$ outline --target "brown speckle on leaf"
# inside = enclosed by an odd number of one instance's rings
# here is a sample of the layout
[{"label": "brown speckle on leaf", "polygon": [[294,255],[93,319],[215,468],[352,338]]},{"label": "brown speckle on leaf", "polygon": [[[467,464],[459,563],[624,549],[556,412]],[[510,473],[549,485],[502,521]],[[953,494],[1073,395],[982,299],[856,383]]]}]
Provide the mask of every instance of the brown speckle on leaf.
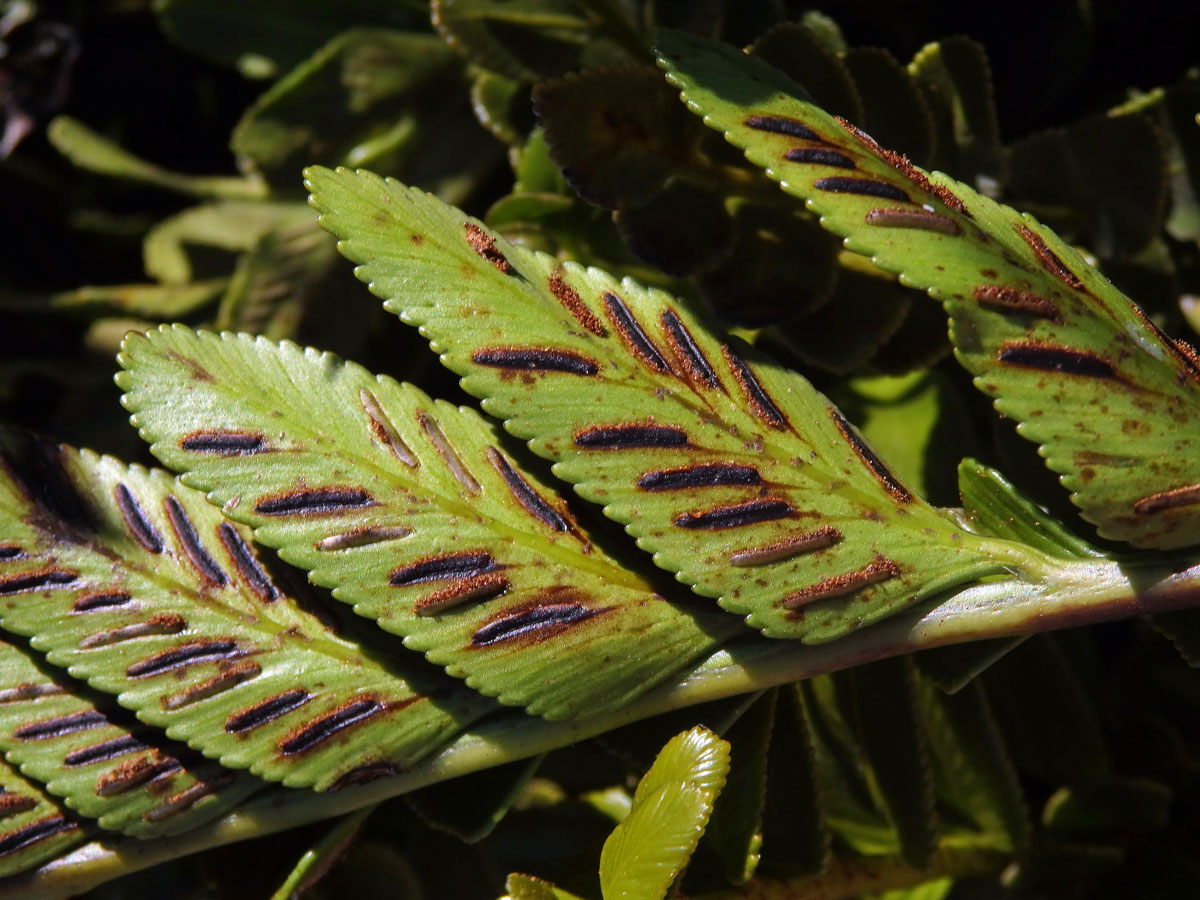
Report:
[{"label": "brown speckle on leaf", "polygon": [[601,321],[586,305],[578,292],[565,281],[561,270],[555,270],[548,278],[547,284],[548,288],[570,314],[586,329],[597,336],[602,337],[606,336],[606,331]]},{"label": "brown speckle on leaf", "polygon": [[949,216],[923,209],[877,208],[868,211],[864,219],[867,224],[876,226],[915,229],[945,234],[951,236],[961,235],[961,227]]},{"label": "brown speckle on leaf", "polygon": [[755,130],[818,142],[822,140],[820,136],[807,125],[797,120],[783,116],[769,115],[751,115],[743,123],[748,127]]},{"label": "brown speckle on leaf", "polygon": [[542,596],[520,607],[504,610],[474,632],[470,646],[478,648],[519,641],[522,645],[540,642],[604,613],[613,607],[591,607],[581,602],[577,591],[566,586],[546,590]]},{"label": "brown speckle on leaf", "polygon": [[196,360],[172,350],[166,352],[167,357],[185,366],[189,370],[191,379],[206,382],[215,383],[214,377]]},{"label": "brown speckle on leaf", "polygon": [[138,544],[150,553],[161,553],[164,548],[162,537],[150,522],[144,510],[125,484],[119,482],[114,489],[114,497],[127,529]]},{"label": "brown speckle on leaf", "polygon": [[1086,377],[1111,378],[1117,376],[1110,363],[1092,352],[1032,341],[1011,341],[1005,343],[998,353],[997,359],[1004,364]]},{"label": "brown speckle on leaf", "polygon": [[492,264],[500,271],[506,274],[511,274],[515,271],[507,259],[496,246],[493,238],[480,228],[472,223],[463,223],[467,241],[478,255]]},{"label": "brown speckle on leaf", "polygon": [[595,376],[599,371],[599,366],[595,361],[569,350],[554,348],[513,346],[507,347],[482,348],[473,352],[472,360],[478,364],[497,368],[546,372],[552,371],[584,376]]},{"label": "brown speckle on leaf", "polygon": [[973,288],[973,296],[981,305],[1000,312],[1009,313],[1019,313],[1047,319],[1060,323],[1062,319],[1056,306],[1048,299],[1034,293],[1000,285],[981,285]]},{"label": "brown speckle on leaf", "polygon": [[180,692],[161,698],[161,706],[166,710],[176,710],[221,693],[260,674],[262,668],[252,660],[230,666],[211,678],[191,686]]},{"label": "brown speckle on leaf", "polygon": [[148,755],[121,763],[98,779],[95,791],[97,795],[104,797],[118,795],[167,773],[180,770],[182,766],[178,760],[172,757],[163,757],[157,750]]},{"label": "brown speckle on leaf", "polygon": [[660,321],[676,358],[682,363],[692,382],[712,388],[720,388],[721,385],[713,368],[686,327],[674,312],[668,309],[661,314]]},{"label": "brown speckle on leaf", "polygon": [[1060,257],[1051,251],[1043,239],[1030,228],[1023,224],[1017,224],[1015,228],[1037,257],[1045,269],[1058,278],[1069,287],[1076,290],[1083,290],[1084,286],[1080,279],[1070,270]]},{"label": "brown speckle on leaf", "polygon": [[625,347],[647,367],[661,374],[673,374],[670,367],[660,351],[654,344],[623,300],[612,292],[606,292],[604,296],[605,309],[618,332]]},{"label": "brown speckle on leaf", "polygon": [[591,449],[611,449],[616,450],[642,448],[679,448],[688,446],[688,436],[681,427],[670,425],[660,425],[651,423],[633,423],[591,426],[575,433],[574,440],[576,446]]},{"label": "brown speckle on leaf", "polygon": [[788,421],[782,412],[774,402],[749,365],[727,345],[721,345],[722,352],[735,378],[743,390],[756,416],[773,428],[781,430],[788,426]]},{"label": "brown speckle on leaf", "polygon": [[345,702],[337,709],[295,730],[279,743],[278,747],[281,754],[291,756],[308,753],[349,729],[370,719],[388,708],[381,700],[373,696],[362,696]]},{"label": "brown speckle on leaf", "polygon": [[832,526],[823,526],[812,531],[800,533],[759,547],[749,548],[734,552],[730,557],[730,563],[736,566],[754,566],[768,564],[789,559],[795,556],[825,549],[840,541],[843,537],[841,531]]},{"label": "brown speckle on leaf", "polygon": [[699,512],[681,514],[675,518],[675,525],[684,528],[706,530],[718,530],[739,527],[791,517],[794,511],[790,504],[779,498],[766,498],[738,504],[715,506]]},{"label": "brown speckle on leaf", "polygon": [[374,505],[375,501],[367,491],[355,487],[324,487],[326,488],[303,489],[263,498],[256,503],[255,510],[264,515],[274,516],[293,515],[322,515],[352,510]]},{"label": "brown speckle on leaf", "polygon": [[469,602],[493,599],[506,593],[510,586],[509,578],[498,572],[488,572],[459,581],[425,596],[414,603],[413,610],[418,616],[434,616],[442,612]]},{"label": "brown speckle on leaf", "polygon": [[1172,509],[1200,504],[1200,484],[1192,484],[1152,494],[1137,501],[1133,505],[1134,511],[1140,515],[1149,515]]},{"label": "brown speckle on leaf", "polygon": [[59,813],[50,816],[25,825],[18,829],[5,833],[0,838],[0,857],[13,853],[53,836],[78,828],[78,823],[68,819]]},{"label": "brown speckle on leaf", "polygon": [[183,811],[197,802],[201,799],[214,793],[233,782],[235,776],[231,773],[224,773],[192,785],[184,790],[169,797],[164,803],[144,813],[143,817],[146,822],[158,822]]},{"label": "brown speckle on leaf", "polygon": [[900,574],[899,567],[893,562],[880,555],[876,555],[875,559],[865,567],[851,572],[825,578],[815,584],[789,594],[780,603],[786,609],[795,610],[814,602],[842,597],[855,592],[862,588],[896,577]]},{"label": "brown speckle on leaf", "polygon": [[212,454],[225,457],[256,454],[269,449],[263,434],[256,432],[247,432],[220,430],[199,430],[190,433],[179,441],[181,449],[191,452]]}]

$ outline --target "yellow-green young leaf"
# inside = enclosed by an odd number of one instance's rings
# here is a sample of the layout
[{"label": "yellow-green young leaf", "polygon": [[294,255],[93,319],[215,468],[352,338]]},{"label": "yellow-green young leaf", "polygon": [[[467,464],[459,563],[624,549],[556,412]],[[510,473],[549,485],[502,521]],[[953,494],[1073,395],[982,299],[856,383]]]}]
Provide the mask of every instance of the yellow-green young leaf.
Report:
[{"label": "yellow-green young leaf", "polygon": [[267,193],[266,185],[257,179],[236,177],[188,175],[167,170],[137,157],[78,121],[68,116],[59,116],[52,121],[47,130],[47,136],[55,147],[75,165],[81,168],[114,177],[123,178],[186,194],[224,199],[247,198],[264,198]]},{"label": "yellow-green young leaf", "polygon": [[37,783],[22,776],[12,765],[0,758],[0,878],[8,877],[62,855],[91,836],[91,828],[72,816]]},{"label": "yellow-green young leaf", "polygon": [[298,228],[311,219],[311,211],[296,203],[236,201],[225,201],[194,206],[158,222],[147,234],[143,243],[143,263],[148,275],[168,285],[191,284],[203,262],[194,267],[190,253],[199,249],[211,263],[213,251],[233,254],[253,250],[265,237],[273,232]]},{"label": "yellow-green young leaf", "polygon": [[327,354],[245,336],[210,334],[175,326],[127,339],[121,358],[126,404],[154,453],[233,517],[256,528],[256,536],[345,601],[473,688],[548,718],[565,718],[619,707],[743,630],[740,622],[694,597],[684,608],[659,596],[645,579],[621,566],[590,540],[560,498],[501,449],[500,434],[482,418]]},{"label": "yellow-green young leaf", "polygon": [[577,896],[557,887],[551,883],[535,877],[517,873],[511,873],[506,880],[506,887],[507,895],[500,900],[582,900]]},{"label": "yellow-green young leaf", "polygon": [[670,295],[513,245],[435,198],[366,172],[308,170],[313,203],[361,278],[406,322],[419,326],[448,367],[463,376],[462,386],[537,453],[556,461],[554,472],[628,528],[658,564],[773,637],[829,640],[932,595],[1018,561],[1018,545],[979,541],[912,493],[833,405],[802,378],[724,332],[714,322]]},{"label": "yellow-green young leaf", "polygon": [[230,766],[293,786],[325,787],[392,773],[413,763],[495,706],[415,661],[406,667],[395,651],[362,634],[346,639],[284,592],[250,545],[249,532],[226,521],[198,492],[188,490],[165,474],[6,433],[0,441],[0,592],[3,629],[26,636],[48,659],[137,712],[139,718]]},{"label": "yellow-green young leaf", "polygon": [[951,335],[958,357],[1003,414],[1020,421],[1019,433],[1042,446],[1042,452],[1087,519],[1097,525],[1102,535],[1150,548],[1182,547],[1200,540],[1200,458],[1196,438],[1200,415],[1200,359],[1191,348],[1162,334],[1149,319],[1073,249],[1033,219],[998,204],[943,175],[926,173],[850,124],[829,115],[805,99],[802,89],[777,71],[729,46],[667,31],[660,36],[660,62],[690,107],[791,193],[803,199],[827,228],[845,237],[844,246],[943,302],[951,318]]},{"label": "yellow-green young leaf", "polygon": [[265,785],[247,774],[236,774],[182,746],[169,742],[134,721],[108,696],[91,692],[84,686],[36,661],[30,652],[4,640],[0,642],[0,751],[27,777],[37,780],[75,811],[97,822],[103,828],[145,838],[181,832],[216,817]]},{"label": "yellow-green young leaf", "polygon": [[600,868],[601,892],[605,900],[662,900],[676,879],[686,867],[706,827],[715,799],[724,786],[729,767],[729,745],[707,729],[697,727],[671,739],[638,785],[630,813],[609,836],[601,853]]}]

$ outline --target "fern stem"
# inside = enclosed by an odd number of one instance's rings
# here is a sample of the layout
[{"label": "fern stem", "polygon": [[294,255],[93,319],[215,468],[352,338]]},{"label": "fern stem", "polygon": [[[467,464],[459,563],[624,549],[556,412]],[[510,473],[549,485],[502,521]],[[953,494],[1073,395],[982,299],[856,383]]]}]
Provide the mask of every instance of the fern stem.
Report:
[{"label": "fern stem", "polygon": [[1103,559],[1063,563],[1041,583],[1000,580],[977,585],[827,644],[806,646],[795,641],[749,638],[715,652],[680,681],[654,689],[620,710],[591,718],[551,722],[531,717],[518,710],[484,723],[457,738],[437,754],[400,775],[332,793],[273,790],[247,802],[238,811],[193,831],[154,841],[94,842],[38,869],[0,883],[0,898],[58,898],[80,893],[104,881],[184,855],[337,816],[440,781],[554,750],[651,716],[901,654],[962,642],[1031,634],[1200,605],[1200,561],[1186,568],[1163,561],[1142,568]]}]

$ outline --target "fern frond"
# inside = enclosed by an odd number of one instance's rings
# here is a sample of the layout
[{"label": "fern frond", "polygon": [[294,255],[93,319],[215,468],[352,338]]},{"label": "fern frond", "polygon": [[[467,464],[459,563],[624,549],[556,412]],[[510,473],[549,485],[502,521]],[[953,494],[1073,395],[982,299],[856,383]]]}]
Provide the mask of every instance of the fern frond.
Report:
[{"label": "fern frond", "polygon": [[215,508],[165,474],[9,433],[0,440],[0,513],[6,538],[0,562],[0,626],[30,638],[33,647],[96,689],[113,694],[144,721],[227,765],[291,785],[324,789],[408,767],[494,707],[492,703],[418,663],[407,665],[392,651],[362,635],[343,637],[285,593],[252,548],[248,532],[224,520]]},{"label": "fern frond", "polygon": [[1001,413],[1019,421],[1018,433],[1035,442],[1088,521],[1097,525],[1101,535],[1145,548],[1178,548],[1196,543],[1200,534],[1200,358],[1190,346],[1169,337],[1070,246],[1028,215],[1020,214],[939,173],[927,173],[844,120],[831,116],[808,100],[802,88],[762,61],[722,44],[672,31],[660,35],[660,63],[690,108],[814,212],[825,227],[844,237],[845,248],[872,258],[872,263],[944,302],[957,356]]},{"label": "fern frond", "polygon": [[497,434],[479,416],[430,399],[416,388],[372,375],[331,355],[251,338],[197,333],[178,326],[127,340],[123,354],[125,401],[155,452],[236,519],[256,527],[258,537],[358,610],[479,691],[553,719],[616,709],[744,629],[701,601],[673,605],[598,547],[559,498],[501,449]]},{"label": "fern frond", "polygon": [[946,589],[1017,564],[1035,565],[1015,543],[978,541],[914,494],[886,465],[842,414],[804,379],[724,332],[716,323],[667,294],[513,245],[434,197],[368,173],[314,168],[307,175],[323,225],[340,238],[339,248],[387,307],[421,330],[469,392],[537,453],[555,461],[554,472],[623,524],[660,566],[773,637],[830,640]]}]

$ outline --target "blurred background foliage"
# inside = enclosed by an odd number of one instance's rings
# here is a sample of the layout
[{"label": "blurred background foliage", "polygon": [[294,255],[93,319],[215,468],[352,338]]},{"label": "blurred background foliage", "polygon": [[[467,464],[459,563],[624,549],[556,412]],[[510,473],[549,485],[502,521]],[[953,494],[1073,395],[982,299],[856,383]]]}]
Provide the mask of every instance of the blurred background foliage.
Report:
[{"label": "blurred background foliage", "polygon": [[[1200,329],[1200,7],[1185,3],[1049,1],[1027,9],[1001,3],[742,0],[254,0],[11,0],[0,5],[0,192],[7,215],[0,251],[0,420],[130,459],[149,460],[117,402],[112,357],[123,333],[167,320],[313,343],[450,399],[464,397],[415,332],[395,327],[340,261],[306,204],[299,169],[308,164],[363,166],[425,188],[528,245],[668,288],[712,307],[730,325],[794,365],[845,409],[898,471],[936,503],[957,505],[956,463],[967,454],[990,462],[1088,536],[1034,451],[997,417],[950,358],[941,308],[841,248],[810,216],[685,110],[651,63],[653,27],[679,27],[749,47],[805,85],[817,101],[913,159],[1033,214],[1085,251],[1168,332],[1189,339]],[[1136,621],[1007,645],[934,652],[914,664],[896,660],[632,727],[543,760],[465,778],[377,809],[341,863],[308,896],[496,897],[508,871],[530,872],[586,896],[598,896],[597,863],[602,840],[628,809],[635,780],[670,734],[702,720],[733,743],[731,782],[685,878],[689,897],[760,874],[812,877],[801,896],[922,898],[1200,896],[1200,682],[1164,640]],[[96,897],[269,897],[306,847],[319,859],[340,857],[348,843],[323,825],[211,853],[113,883]],[[1171,635],[1193,661],[1200,641],[1178,622]],[[541,886],[515,881],[513,897],[547,897]]]}]

